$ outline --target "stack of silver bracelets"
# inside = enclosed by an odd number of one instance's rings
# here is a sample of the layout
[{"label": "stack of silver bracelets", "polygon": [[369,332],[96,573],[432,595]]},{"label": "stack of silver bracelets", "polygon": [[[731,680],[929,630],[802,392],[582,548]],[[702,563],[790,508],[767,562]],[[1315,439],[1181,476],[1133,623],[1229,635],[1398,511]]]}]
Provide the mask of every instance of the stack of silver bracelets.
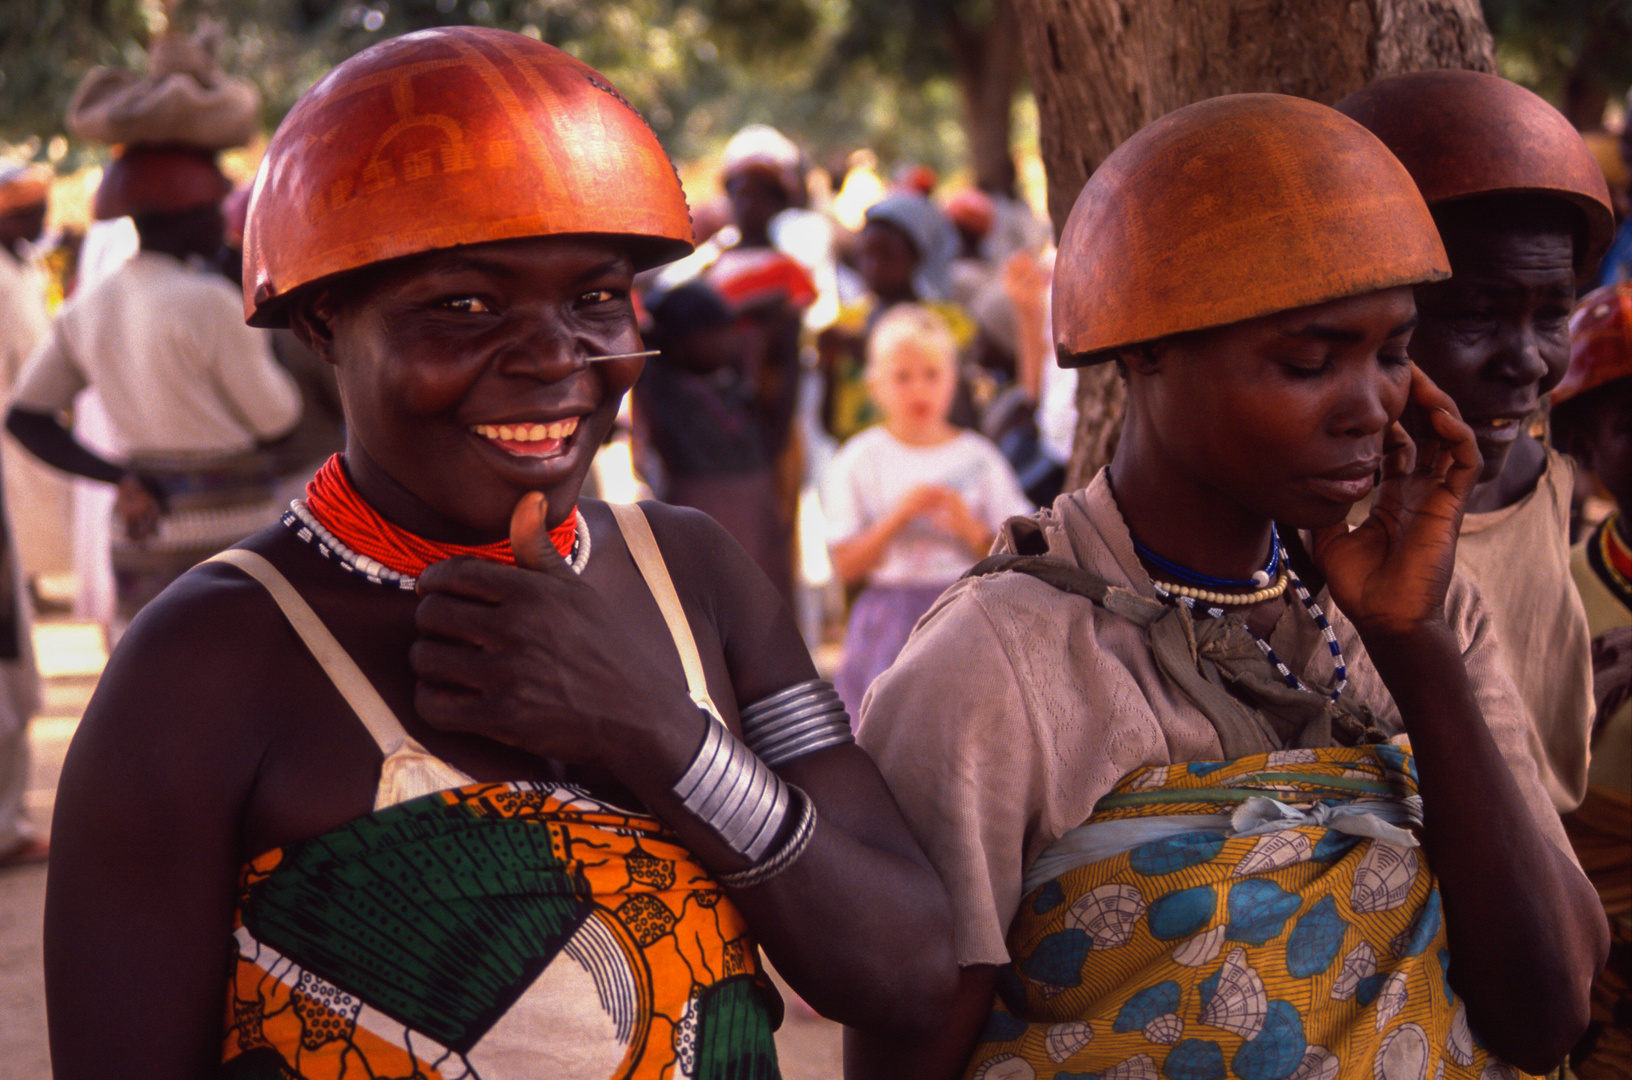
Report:
[{"label": "stack of silver bracelets", "polygon": [[[693,761],[673,789],[686,808],[711,828],[731,850],[748,859],[752,865],[742,871],[715,875],[724,886],[743,888],[770,880],[785,871],[801,855],[814,834],[817,816],[814,804],[802,790],[783,781],[772,768],[817,750],[854,742],[848,715],[830,682],[814,679],[787,688],[744,708],[740,715],[743,737],[739,740],[722,723],[710,720],[705,737]],[[781,845],[770,850],[794,813],[798,817]]]}]

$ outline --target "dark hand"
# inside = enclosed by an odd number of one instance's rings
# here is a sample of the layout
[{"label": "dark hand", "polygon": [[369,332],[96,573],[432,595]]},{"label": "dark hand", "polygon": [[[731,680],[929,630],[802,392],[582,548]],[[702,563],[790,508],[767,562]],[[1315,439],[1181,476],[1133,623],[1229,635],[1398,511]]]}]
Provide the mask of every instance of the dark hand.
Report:
[{"label": "dark hand", "polygon": [[1453,401],[1412,364],[1410,402],[1422,410],[1433,433],[1418,446],[1397,421],[1387,435],[1380,481],[1369,517],[1352,531],[1342,522],[1314,533],[1312,554],[1324,574],[1334,601],[1362,633],[1407,634],[1444,618],[1444,602],[1454,568],[1456,544],[1465,501],[1483,466],[1472,431],[1461,419]]},{"label": "dark hand", "polygon": [[163,508],[159,500],[135,472],[126,472],[116,486],[115,511],[124,524],[127,538],[133,541],[145,540],[156,532]]},{"label": "dark hand", "polygon": [[476,733],[543,757],[577,764],[609,767],[608,755],[627,749],[630,722],[662,715],[662,702],[688,701],[684,688],[669,686],[650,659],[633,654],[628,620],[571,569],[554,548],[544,523],[547,506],[543,494],[524,495],[514,511],[510,529],[516,567],[461,556],[432,565],[419,577],[416,624],[421,636],[409,653],[418,681],[415,706],[425,721],[442,730]]}]

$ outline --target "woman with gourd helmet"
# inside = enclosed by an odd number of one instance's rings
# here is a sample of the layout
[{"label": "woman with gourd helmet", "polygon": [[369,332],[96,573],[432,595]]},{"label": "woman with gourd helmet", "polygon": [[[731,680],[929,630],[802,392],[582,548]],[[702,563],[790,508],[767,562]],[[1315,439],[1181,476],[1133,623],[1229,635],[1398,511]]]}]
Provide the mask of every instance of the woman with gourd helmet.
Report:
[{"label": "woman with gourd helmet", "polygon": [[777,1076],[771,1029],[778,1006],[758,964],[757,939],[808,1001],[852,1022],[913,1027],[951,987],[941,892],[773,589],[709,518],[657,505],[616,508],[579,496],[582,480],[643,357],[631,297],[633,274],[690,250],[687,206],[668,158],[636,112],[597,72],[550,46],[502,31],[449,27],[383,42],[343,64],[301,98],[271,142],[256,184],[245,237],[245,312],[256,325],[288,325],[338,370],[348,440],[282,522],[187,575],[145,612],[112,658],[63,774],[46,930],[53,1059],[59,1078],[105,1076],[110,1046],[145,1076]]},{"label": "woman with gourd helmet", "polygon": [[1587,623],[1569,575],[1569,520],[1575,473],[1570,459],[1549,450],[1529,432],[1548,392],[1562,378],[1569,359],[1568,321],[1579,280],[1589,280],[1615,225],[1603,174],[1581,136],[1559,112],[1529,90],[1491,74],[1446,69],[1380,79],[1335,106],[1376,134],[1407,167],[1433,214],[1454,269],[1450,280],[1423,284],[1415,290],[1420,323],[1411,341],[1411,357],[1454,401],[1475,434],[1484,463],[1462,522],[1456,564],[1489,602],[1513,682],[1526,702],[1538,770],[1555,808],[1563,814],[1585,796],[1592,702]]},{"label": "woman with gourd helmet", "polygon": [[[1425,204],[1400,164],[1365,129],[1323,105],[1275,95],[1240,95],[1199,102],[1155,122],[1111,154],[1086,185],[1063,232],[1054,288],[1055,347],[1064,365],[1116,362],[1127,379],[1128,417],[1113,462],[1085,488],[1007,526],[991,556],[944,596],[869,695],[860,733],[951,894],[961,991],[940,1038],[924,1045],[851,1034],[852,1076],[1407,1077],[1477,1078],[1502,1058],[1537,1071],[1556,1060],[1580,1029],[1587,985],[1605,938],[1590,888],[1570,858],[1525,746],[1522,708],[1501,670],[1483,603],[1452,571],[1457,519],[1479,465],[1471,434],[1451,403],[1405,356],[1415,319],[1412,286],[1447,277],[1449,266]],[[1376,490],[1376,510],[1355,531],[1344,525],[1351,504]]]}]

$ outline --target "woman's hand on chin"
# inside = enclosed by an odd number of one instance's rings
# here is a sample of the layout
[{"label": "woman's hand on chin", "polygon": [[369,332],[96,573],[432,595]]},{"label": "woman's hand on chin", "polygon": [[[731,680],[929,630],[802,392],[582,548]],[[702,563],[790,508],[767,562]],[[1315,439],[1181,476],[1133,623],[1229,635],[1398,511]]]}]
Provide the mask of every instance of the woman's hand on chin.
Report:
[{"label": "woman's hand on chin", "polygon": [[545,758],[620,771],[614,759],[639,752],[639,726],[653,726],[676,701],[690,703],[684,686],[667,686],[660,666],[639,655],[626,626],[627,615],[579,578],[554,547],[544,523],[547,503],[537,491],[518,501],[510,527],[516,567],[462,556],[432,565],[419,577],[418,639],[409,652],[417,679],[415,707],[426,723],[443,730],[478,734]]},{"label": "woman's hand on chin", "polygon": [[1413,364],[1409,406],[1418,410],[1432,434],[1416,444],[1398,420],[1387,434],[1379,486],[1368,518],[1352,531],[1343,521],[1314,533],[1312,554],[1322,570],[1335,603],[1365,636],[1404,636],[1443,622],[1445,599],[1454,568],[1456,544],[1466,499],[1481,473],[1482,461],[1471,429],[1461,419],[1454,402]]}]

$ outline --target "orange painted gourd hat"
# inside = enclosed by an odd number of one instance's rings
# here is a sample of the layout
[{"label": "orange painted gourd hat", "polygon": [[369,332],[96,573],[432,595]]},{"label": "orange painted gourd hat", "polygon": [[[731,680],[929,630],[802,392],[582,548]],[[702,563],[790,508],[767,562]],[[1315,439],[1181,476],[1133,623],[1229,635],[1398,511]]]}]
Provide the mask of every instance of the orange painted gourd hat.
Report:
[{"label": "orange painted gourd hat", "polygon": [[1210,99],[1180,109],[1145,127],[1106,158],[1081,191],[1061,235],[1054,282],[1052,325],[1061,366],[1082,366],[1109,360],[1120,347],[1366,293],[1449,277],[1449,263],[1430,214],[1408,173],[1374,135],[1333,109],[1304,99],[1272,94],[1241,94]]},{"label": "orange painted gourd hat", "polygon": [[439,249],[497,240],[569,234],[609,234],[631,239],[637,270],[659,265],[692,251],[692,230],[685,196],[669,157],[639,114],[598,72],[554,47],[515,33],[486,28],[448,26],[387,40],[347,60],[301,97],[273,136],[255,182],[244,239],[246,319],[255,326],[287,325],[289,296],[306,286],[378,262]]},{"label": "orange painted gourd hat", "polygon": [[1582,299],[1573,313],[1569,324],[1571,347],[1570,363],[1564,378],[1550,393],[1553,409],[1580,395],[1612,382],[1632,376],[1632,279],[1595,290]]},{"label": "orange painted gourd hat", "polygon": [[1610,245],[1615,225],[1607,184],[1591,150],[1567,119],[1538,95],[1500,76],[1464,70],[1434,70],[1384,78],[1344,98],[1335,107],[1377,135],[1408,169],[1430,206],[1473,196],[1530,193],[1560,197],[1578,207],[1587,221],[1586,245],[1576,252],[1577,265],[1598,259]]}]

